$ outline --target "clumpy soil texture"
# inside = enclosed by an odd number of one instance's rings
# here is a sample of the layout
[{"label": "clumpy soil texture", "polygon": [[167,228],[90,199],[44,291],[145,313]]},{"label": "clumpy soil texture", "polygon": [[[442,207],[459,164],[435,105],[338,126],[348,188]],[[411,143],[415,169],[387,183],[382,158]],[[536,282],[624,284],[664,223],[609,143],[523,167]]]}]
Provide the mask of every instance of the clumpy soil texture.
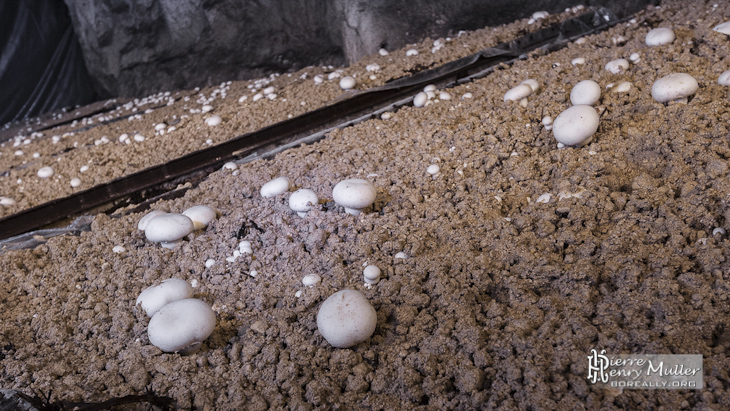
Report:
[{"label": "clumpy soil texture", "polygon": [[[626,409],[727,409],[730,405],[728,303],[730,284],[728,195],[730,191],[727,88],[717,84],[717,78],[727,67],[728,37],[710,30],[730,15],[730,6],[670,1],[600,35],[547,56],[533,56],[475,82],[449,91],[454,98],[421,108],[404,107],[387,120],[372,120],[330,134],[325,140],[214,174],[182,198],[154,204],[153,209],[174,212],[205,203],[221,214],[208,228],[191,235],[183,245],[170,251],[148,241],[136,226],[142,214],[96,217],[90,232],[50,239],[34,250],[5,252],[0,263],[0,386],[31,392],[51,392],[59,399],[93,401],[151,391],[174,398],[176,408],[191,409]],[[211,304],[217,315],[217,328],[198,353],[188,356],[164,353],[149,343],[146,330],[149,319],[134,303],[142,289],[172,276],[195,283],[195,296]],[[587,381],[587,357],[592,349],[621,353],[701,354],[704,358],[704,390],[607,390]],[[370,339],[350,349],[333,349],[317,331],[316,313],[323,300],[343,287],[363,291],[378,313],[377,329]],[[603,89],[600,126],[592,142],[584,147],[559,149],[541,120],[567,109],[571,86],[584,79],[594,79]],[[377,187],[377,202],[355,218],[331,201],[332,186],[344,178],[367,178]],[[649,96],[653,81],[674,71],[694,75],[701,87],[687,104],[659,104]],[[288,176],[295,187],[316,191],[321,202],[303,219],[288,209],[288,193],[266,199],[257,192],[264,183],[277,176]],[[542,87],[524,106],[502,101],[504,92],[528,78],[536,78]],[[672,44],[649,49],[642,40],[650,28],[673,27],[677,37]],[[610,74],[602,68],[610,60],[639,52],[642,59],[623,74]],[[361,270],[369,263],[381,267],[384,278],[371,288],[365,287]],[[251,241],[253,253],[230,259],[241,240]],[[306,289],[300,279],[311,272],[322,276],[321,283]],[[608,83],[632,82],[626,94],[606,90]],[[434,177],[425,171],[433,163],[441,167]],[[586,65],[570,65],[577,56],[586,58]]]}]

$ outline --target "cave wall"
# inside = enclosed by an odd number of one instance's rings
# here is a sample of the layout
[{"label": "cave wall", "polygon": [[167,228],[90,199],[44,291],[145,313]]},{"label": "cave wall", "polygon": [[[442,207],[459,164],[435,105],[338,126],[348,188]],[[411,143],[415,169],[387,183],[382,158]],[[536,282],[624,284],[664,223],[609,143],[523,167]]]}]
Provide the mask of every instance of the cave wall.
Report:
[{"label": "cave wall", "polygon": [[[418,41],[426,36],[443,37],[463,29],[467,30],[504,23],[528,16],[537,9],[558,12],[577,3],[572,0],[298,0],[65,0],[97,93],[107,96],[140,96],[160,91],[216,84],[223,81],[253,78],[273,72],[283,72],[314,64],[344,65],[383,47],[391,50]],[[608,0],[603,3],[620,13],[633,12],[646,5],[651,0]]]}]

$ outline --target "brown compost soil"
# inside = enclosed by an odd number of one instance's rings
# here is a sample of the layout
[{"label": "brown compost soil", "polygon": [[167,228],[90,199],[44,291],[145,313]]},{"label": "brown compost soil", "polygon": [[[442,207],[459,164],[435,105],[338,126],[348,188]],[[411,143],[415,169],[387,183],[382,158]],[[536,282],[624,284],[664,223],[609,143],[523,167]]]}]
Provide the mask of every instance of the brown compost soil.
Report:
[{"label": "brown compost soil", "polygon": [[[192,205],[207,204],[221,214],[207,229],[192,234],[183,245],[170,251],[148,241],[136,225],[142,214],[95,217],[91,232],[53,238],[32,250],[6,252],[0,258],[0,387],[35,393],[52,391],[55,398],[71,401],[101,401],[111,397],[152,392],[174,398],[176,408],[209,410],[320,409],[600,409],[730,409],[729,307],[730,271],[728,236],[714,229],[730,230],[730,150],[728,89],[716,80],[729,67],[729,38],[710,29],[730,17],[730,4],[675,1],[641,13],[632,21],[546,56],[536,56],[499,69],[483,79],[450,90],[452,100],[398,110],[390,120],[372,120],[334,132],[318,142],[215,173],[180,199],[155,203],[153,209],[179,213]],[[142,289],[172,276],[196,283],[195,296],[211,304],[217,315],[217,328],[198,353],[187,356],[164,353],[149,343],[146,314],[133,305]],[[592,385],[586,378],[590,349],[621,353],[701,354],[704,358],[704,390],[610,390]],[[377,310],[378,325],[372,338],[349,349],[333,349],[317,331],[316,316],[320,302],[343,287],[361,290]],[[570,86],[585,78],[597,81],[603,89],[600,126],[592,142],[584,147],[560,149],[540,121],[569,107]],[[377,187],[377,202],[356,218],[331,201],[332,186],[344,178],[367,178]],[[318,194],[321,203],[302,219],[288,209],[289,192],[270,199],[259,196],[260,185],[278,176],[288,176],[296,188],[310,188]],[[673,72],[686,72],[698,79],[700,90],[685,104],[655,102],[649,93],[654,80]],[[504,92],[528,78],[536,78],[543,87],[525,106],[502,102]],[[643,38],[654,27],[674,27],[677,38],[671,45],[649,48]],[[618,76],[603,70],[608,61],[637,52],[642,60]],[[378,264],[384,276],[373,288],[364,287],[362,271],[365,264]],[[227,262],[241,239],[252,242],[253,254]],[[216,112],[233,113],[238,109],[237,96],[217,105]],[[260,123],[237,121],[232,114],[223,126],[237,131]],[[317,273],[323,281],[310,289],[301,284],[303,275]],[[632,82],[627,94],[605,89],[608,83]],[[434,177],[425,171],[433,163],[441,167]],[[575,57],[585,57],[586,65],[572,66]],[[547,203],[535,201],[546,192],[552,195]],[[119,244],[125,252],[111,252]]]}]

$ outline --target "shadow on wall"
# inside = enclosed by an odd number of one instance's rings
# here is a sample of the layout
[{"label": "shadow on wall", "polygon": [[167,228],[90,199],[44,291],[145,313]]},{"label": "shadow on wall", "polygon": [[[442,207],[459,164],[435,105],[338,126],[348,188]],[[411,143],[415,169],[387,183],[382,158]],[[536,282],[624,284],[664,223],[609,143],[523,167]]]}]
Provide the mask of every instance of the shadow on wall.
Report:
[{"label": "shadow on wall", "polygon": [[22,1],[0,1],[0,95],[2,99],[0,106],[0,125],[68,106],[90,103],[97,97],[86,69],[80,47],[74,33],[66,6],[58,0],[24,0]]}]

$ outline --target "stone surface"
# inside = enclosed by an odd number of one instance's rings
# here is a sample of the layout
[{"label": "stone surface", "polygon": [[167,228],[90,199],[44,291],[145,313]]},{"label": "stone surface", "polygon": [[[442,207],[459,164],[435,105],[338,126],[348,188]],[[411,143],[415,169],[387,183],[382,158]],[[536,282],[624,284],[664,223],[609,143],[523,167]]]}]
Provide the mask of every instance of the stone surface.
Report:
[{"label": "stone surface", "polygon": [[[282,72],[314,64],[340,65],[354,61],[383,47],[392,50],[427,36],[434,38],[456,34],[460,29],[469,30],[528,17],[533,11],[544,10],[555,13],[575,4],[573,0],[531,1],[492,0],[487,2],[475,0],[436,1],[376,0],[371,1],[351,0],[304,1],[270,0],[255,2],[236,0],[203,1],[199,0],[65,0],[69,7],[73,23],[83,49],[87,66],[94,79],[96,90],[107,95],[137,96],[160,91],[216,84],[222,81],[251,78],[272,72]],[[616,10],[638,10],[647,0],[635,2],[621,1],[607,2]]]}]

